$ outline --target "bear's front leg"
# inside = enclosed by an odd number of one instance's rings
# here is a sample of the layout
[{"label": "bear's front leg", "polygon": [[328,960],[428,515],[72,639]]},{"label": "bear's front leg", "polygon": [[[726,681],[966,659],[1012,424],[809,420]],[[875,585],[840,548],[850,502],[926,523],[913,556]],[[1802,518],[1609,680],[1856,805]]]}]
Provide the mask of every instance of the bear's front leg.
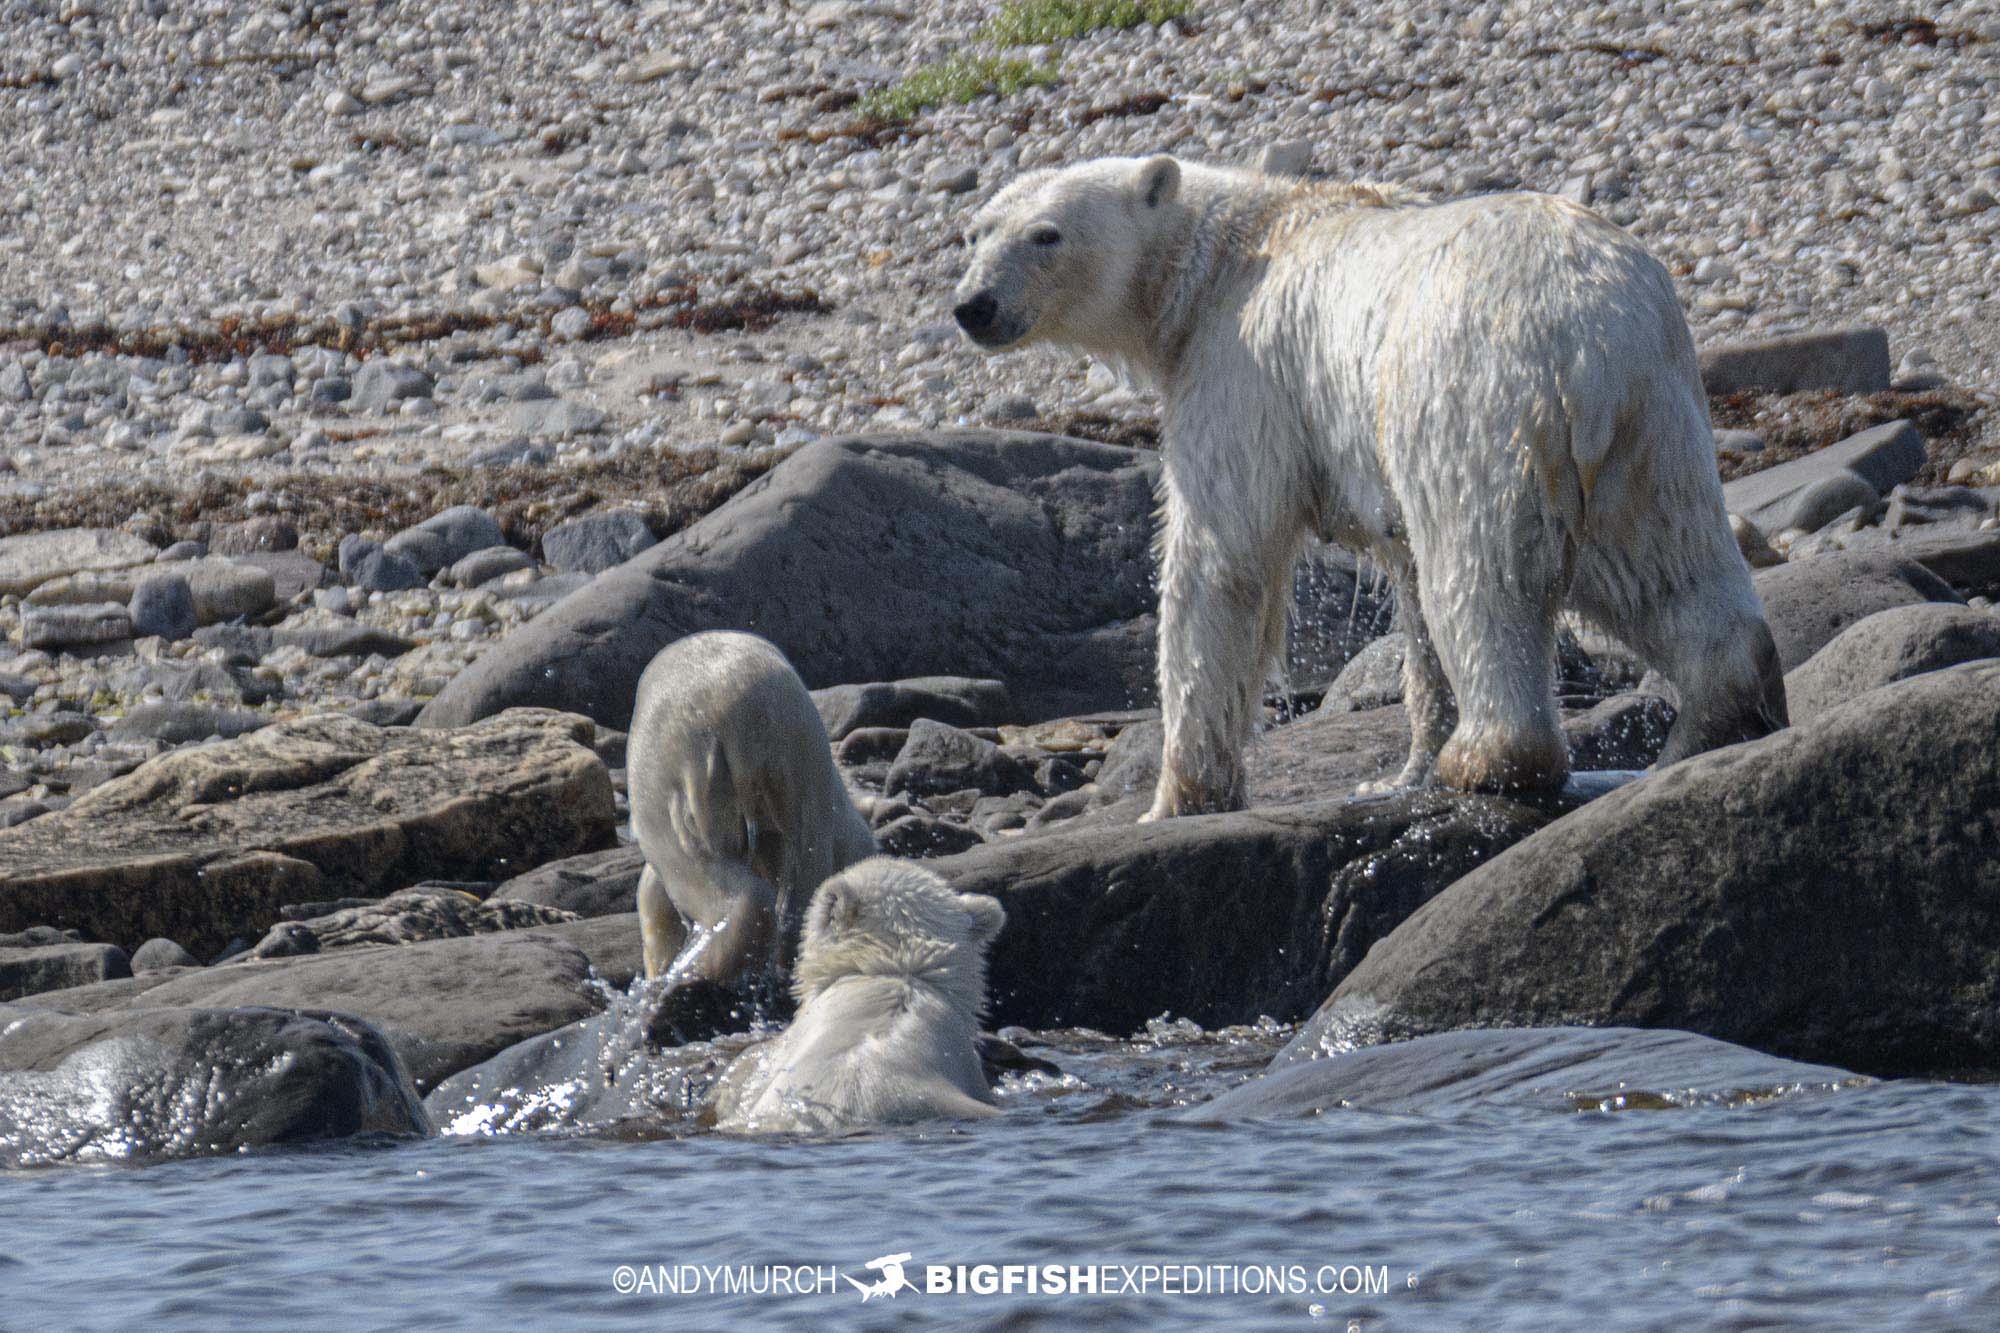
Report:
[{"label": "bear's front leg", "polygon": [[1246,802],[1243,756],[1270,663],[1269,602],[1273,588],[1286,586],[1299,539],[1293,531],[1288,545],[1283,531],[1240,497],[1222,494],[1213,475],[1198,504],[1178,480],[1171,459],[1165,471],[1158,660],[1164,743],[1155,801],[1143,820],[1243,809]]}]

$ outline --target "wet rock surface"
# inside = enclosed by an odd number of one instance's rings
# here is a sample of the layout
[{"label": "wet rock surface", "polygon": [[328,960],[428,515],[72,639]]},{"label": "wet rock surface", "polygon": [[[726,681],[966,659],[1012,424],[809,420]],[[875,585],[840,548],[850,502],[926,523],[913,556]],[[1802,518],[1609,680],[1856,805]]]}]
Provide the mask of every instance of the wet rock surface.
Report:
[{"label": "wet rock surface", "polygon": [[1307,1029],[1308,1040],[1337,1046],[1467,1027],[1587,1024],[1683,1028],[1796,1058],[1822,1060],[1877,1074],[1989,1069],[2000,1063],[2000,966],[1988,944],[2000,929],[1996,815],[2000,805],[2000,661],[1986,660],[1918,676],[1871,691],[1799,728],[1691,759],[1593,803],[1472,872],[1413,916],[1346,977]]}]

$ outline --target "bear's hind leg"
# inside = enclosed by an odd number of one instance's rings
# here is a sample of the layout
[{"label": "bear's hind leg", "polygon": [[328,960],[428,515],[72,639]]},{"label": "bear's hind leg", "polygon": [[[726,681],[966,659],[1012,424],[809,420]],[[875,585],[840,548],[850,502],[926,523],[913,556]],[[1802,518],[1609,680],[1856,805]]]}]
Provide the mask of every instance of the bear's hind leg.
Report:
[{"label": "bear's hind leg", "polygon": [[1547,545],[1529,538],[1495,554],[1473,550],[1463,540],[1441,553],[1435,546],[1417,552],[1423,609],[1456,697],[1458,723],[1437,757],[1434,774],[1440,784],[1466,792],[1560,788],[1568,776],[1568,753],[1555,698],[1555,619],[1561,576],[1535,554]]}]

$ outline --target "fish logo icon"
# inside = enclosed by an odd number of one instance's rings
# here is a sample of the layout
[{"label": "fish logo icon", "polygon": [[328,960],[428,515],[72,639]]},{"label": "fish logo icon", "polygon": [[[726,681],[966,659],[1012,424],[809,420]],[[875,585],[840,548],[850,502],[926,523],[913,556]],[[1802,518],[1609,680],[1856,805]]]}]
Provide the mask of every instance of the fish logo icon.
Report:
[{"label": "fish logo icon", "polygon": [[912,1258],[912,1253],[905,1252],[879,1257],[868,1262],[864,1267],[881,1273],[879,1280],[864,1282],[843,1274],[842,1276],[860,1291],[864,1303],[878,1296],[893,1298],[902,1289],[915,1289],[905,1275],[904,1264]]}]

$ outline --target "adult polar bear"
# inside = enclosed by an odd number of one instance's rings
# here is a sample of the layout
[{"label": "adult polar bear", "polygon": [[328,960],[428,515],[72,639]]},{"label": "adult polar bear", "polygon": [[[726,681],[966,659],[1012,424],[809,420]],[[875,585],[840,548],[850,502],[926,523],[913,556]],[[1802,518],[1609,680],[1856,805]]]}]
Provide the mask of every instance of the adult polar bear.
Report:
[{"label": "adult polar bear", "polygon": [[1768,732],[1786,722],[1781,669],[1754,587],[1728,527],[1692,341],[1667,273],[1621,230],[1562,198],[1516,192],[1438,203],[1389,187],[1323,184],[1158,158],[1098,160],[1027,174],[978,213],[954,315],[969,340],[993,351],[1041,341],[1077,347],[1152,378],[1166,399],[1159,670],[1166,738],[1152,818],[1241,807],[1245,799],[1242,756],[1268,670],[1282,644],[1292,567],[1307,532],[1366,551],[1390,573],[1411,647],[1404,667],[1413,746],[1395,786],[1437,781],[1466,790],[1560,785],[1569,765],[1553,689],[1554,623],[1565,603],[1626,642],[1672,681],[1682,705],[1660,763]]},{"label": "adult polar bear", "polygon": [[735,632],[704,632],[675,641],[656,655],[640,679],[627,749],[632,826],[646,861],[636,893],[646,974],[659,977],[674,963],[683,920],[698,929],[687,947],[700,951],[683,965],[688,974],[731,986],[788,970],[797,915],[826,878],[877,851],[870,828],[853,807],[831,755],[825,727],[804,684],[779,650],[761,637]]}]

